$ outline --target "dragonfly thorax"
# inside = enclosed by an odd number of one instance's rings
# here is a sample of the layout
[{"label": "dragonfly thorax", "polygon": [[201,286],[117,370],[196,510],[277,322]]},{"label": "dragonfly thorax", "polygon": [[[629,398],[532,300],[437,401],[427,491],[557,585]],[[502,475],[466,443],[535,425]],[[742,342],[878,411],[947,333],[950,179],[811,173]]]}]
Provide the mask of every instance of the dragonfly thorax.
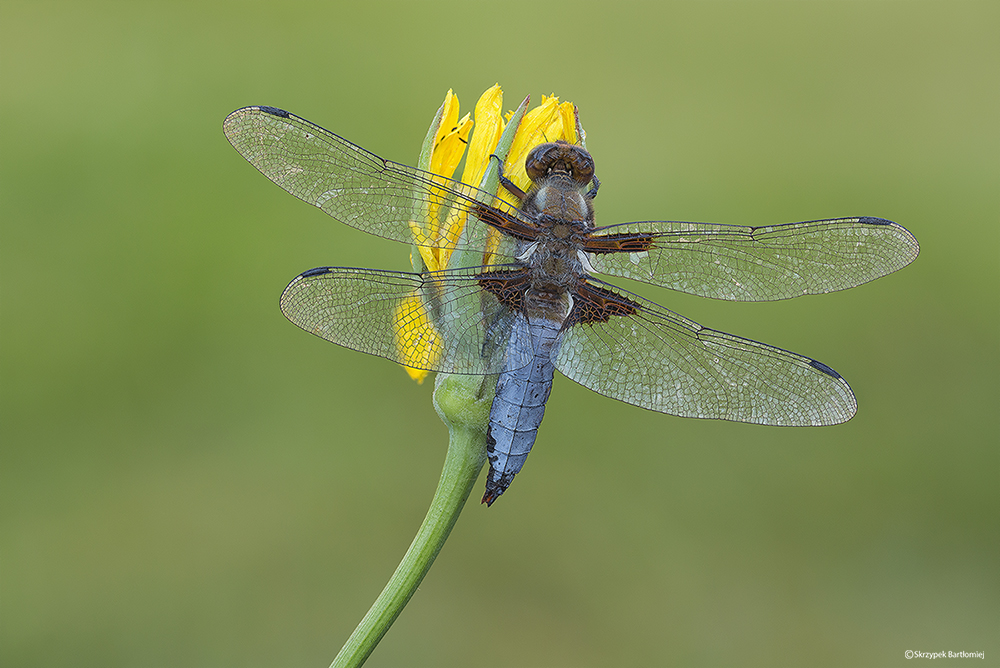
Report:
[{"label": "dragonfly thorax", "polygon": [[539,224],[553,226],[559,223],[567,224],[581,232],[593,228],[594,214],[592,200],[580,185],[564,174],[557,173],[543,178],[533,183],[522,203],[522,211],[536,219]]},{"label": "dragonfly thorax", "polygon": [[583,148],[563,142],[537,146],[526,160],[526,169],[533,182],[521,203],[521,211],[537,225],[537,237],[523,248],[519,257],[529,269],[529,281],[523,300],[528,314],[561,321],[568,315],[572,303],[571,292],[587,273],[589,268],[584,262],[586,256],[582,251],[585,235],[594,228],[593,193],[585,190],[593,176],[593,160]]},{"label": "dragonfly thorax", "polygon": [[582,260],[582,255],[576,233],[562,238],[551,233],[558,226],[553,226],[536,242],[531,244],[526,251],[523,262],[528,269],[528,279],[524,297],[524,305],[529,316],[543,316],[552,320],[562,321],[569,312],[572,290],[587,273],[587,268]]}]

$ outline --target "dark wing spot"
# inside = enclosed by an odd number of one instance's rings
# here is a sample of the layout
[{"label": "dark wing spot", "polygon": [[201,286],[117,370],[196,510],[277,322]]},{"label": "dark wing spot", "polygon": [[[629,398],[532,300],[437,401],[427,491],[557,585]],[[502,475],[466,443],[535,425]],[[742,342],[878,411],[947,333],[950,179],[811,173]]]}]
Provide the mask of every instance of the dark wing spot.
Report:
[{"label": "dark wing spot", "polygon": [[598,287],[581,281],[573,294],[573,308],[563,327],[568,327],[574,325],[608,321],[614,316],[627,316],[636,313],[640,308],[639,304],[610,290]]},{"label": "dark wing spot", "polygon": [[654,246],[654,239],[653,235],[637,233],[619,233],[615,234],[587,236],[584,240],[584,250],[591,253],[640,252],[647,251]]},{"label": "dark wing spot", "polygon": [[261,111],[273,115],[284,118],[289,118],[290,116],[289,112],[278,108],[267,106],[261,106],[257,108]]},{"label": "dark wing spot", "polygon": [[863,224],[872,225],[893,225],[894,223],[888,220],[874,217],[862,217],[858,219],[859,223]]},{"label": "dark wing spot", "polygon": [[322,267],[320,268],[316,268],[303,272],[300,276],[304,278],[319,276],[330,272],[330,267]]},{"label": "dark wing spot", "polygon": [[836,379],[842,379],[841,375],[834,370],[828,366],[818,361],[814,360],[810,360],[809,364],[813,367],[820,371],[825,373]]}]

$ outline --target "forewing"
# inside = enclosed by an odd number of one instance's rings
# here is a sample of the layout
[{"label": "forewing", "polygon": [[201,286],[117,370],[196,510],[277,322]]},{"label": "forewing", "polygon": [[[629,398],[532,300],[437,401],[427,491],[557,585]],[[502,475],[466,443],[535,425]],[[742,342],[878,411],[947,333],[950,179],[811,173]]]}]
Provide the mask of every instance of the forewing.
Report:
[{"label": "forewing", "polygon": [[[482,250],[486,247],[489,227],[480,220],[484,204],[500,212],[494,219],[522,219],[517,209],[488,193],[454,180],[383,159],[323,128],[283,110],[269,107],[247,107],[230,113],[224,123],[224,134],[240,154],[272,181],[296,197],[323,210],[338,221],[378,236],[402,242],[434,247]],[[463,216],[468,228],[460,245],[457,221]],[[502,246],[497,254],[509,250]]]},{"label": "forewing", "polygon": [[[419,274],[352,268],[325,267],[303,272],[287,286],[280,299],[281,310],[290,321],[310,333],[347,348],[386,358],[410,367],[459,374],[496,374],[505,367],[508,338],[514,315],[489,292],[483,289],[474,270],[454,271]],[[525,351],[522,366],[527,363],[531,351]]]},{"label": "forewing", "polygon": [[770,425],[803,426],[836,424],[849,420],[856,411],[856,400],[846,381],[830,368],[810,358],[758,342],[705,328],[638,296],[601,289],[601,303],[593,307],[594,316],[567,329],[554,359],[556,367],[567,377],[599,393],[641,407],[678,416],[719,419]]},{"label": "forewing", "polygon": [[841,290],[862,284],[898,270],[913,261],[919,252],[918,242],[905,228],[888,220],[866,217],[856,217],[802,222],[762,227],[755,227],[666,221],[630,223],[601,228],[586,242],[592,266],[599,272],[628,278],[701,296],[736,301],[766,301]]}]

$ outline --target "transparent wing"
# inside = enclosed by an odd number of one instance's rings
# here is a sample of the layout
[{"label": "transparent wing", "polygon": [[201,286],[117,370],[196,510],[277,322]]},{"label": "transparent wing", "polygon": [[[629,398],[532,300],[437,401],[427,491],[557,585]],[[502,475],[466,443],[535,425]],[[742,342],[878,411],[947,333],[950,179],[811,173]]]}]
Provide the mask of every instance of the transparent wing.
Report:
[{"label": "transparent wing", "polygon": [[678,416],[719,419],[770,425],[803,426],[836,424],[849,420],[856,412],[856,400],[846,381],[829,367],[807,357],[761,343],[705,328],[638,296],[613,293],[627,315],[576,325],[566,330],[554,360],[556,367],[566,376],[592,390],[633,405]]},{"label": "transparent wing", "polygon": [[[482,289],[474,269],[419,274],[352,268],[325,267],[307,271],[295,278],[285,289],[280,300],[281,310],[290,321],[310,333],[347,348],[386,358],[410,367],[459,374],[488,374],[502,371],[508,354],[507,344],[514,315],[489,292]],[[532,351],[525,351],[518,357],[521,366],[528,363]]]},{"label": "transparent wing", "polygon": [[[224,122],[225,135],[238,152],[267,177],[294,196],[321,209],[340,222],[378,236],[402,242],[434,247],[482,250],[486,248],[490,227],[476,217],[484,204],[498,210],[506,217],[521,220],[520,211],[493,195],[457,181],[383,159],[313,123],[280,109],[255,106],[233,111]],[[466,222],[468,229],[459,245],[459,222]],[[500,247],[496,254],[507,254],[511,248]]]},{"label": "transparent wing", "polygon": [[618,252],[598,252],[590,255],[591,263],[598,272],[624,277],[701,296],[736,301],[766,301],[841,290],[868,282],[904,267],[917,257],[920,245],[903,226],[880,218],[858,217],[802,222],[762,227],[663,221],[630,223],[602,228],[596,231],[586,244],[589,248],[622,249]]}]

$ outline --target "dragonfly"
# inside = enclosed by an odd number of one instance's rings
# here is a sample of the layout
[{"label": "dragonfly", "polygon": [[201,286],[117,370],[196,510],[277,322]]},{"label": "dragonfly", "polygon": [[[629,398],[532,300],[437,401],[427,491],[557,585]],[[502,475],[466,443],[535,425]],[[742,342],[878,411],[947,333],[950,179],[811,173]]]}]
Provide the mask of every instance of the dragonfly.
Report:
[{"label": "dragonfly", "polygon": [[[500,183],[520,204],[467,184],[380,157],[311,122],[276,107],[254,106],[233,111],[224,122],[225,136],[245,159],[281,188],[351,227],[401,243],[450,248],[465,266],[413,273],[348,267],[319,267],[300,274],[285,288],[279,303],[284,316],[302,329],[342,346],[429,371],[498,376],[485,439],[489,468],[483,502],[491,506],[520,471],[536,439],[556,371],[597,393],[646,409],[677,416],[718,419],[766,425],[809,426],[841,424],[856,414],[857,402],[849,384],[830,367],[809,357],[703,326],[642,297],[604,282],[597,274],[621,277],[700,296],[731,301],[770,301],[855,287],[900,269],[916,259],[920,245],[902,225],[876,217],[848,217],[754,227],[711,223],[652,221],[596,226],[593,202],[599,189],[592,156],[581,146],[564,142],[540,144],[529,153],[525,166],[532,185],[526,192],[501,175]],[[400,343],[400,332],[415,328],[413,301],[432,326],[417,330],[428,353],[417,360]],[[434,238],[413,233],[439,223],[442,210],[466,217],[464,229]]]}]

